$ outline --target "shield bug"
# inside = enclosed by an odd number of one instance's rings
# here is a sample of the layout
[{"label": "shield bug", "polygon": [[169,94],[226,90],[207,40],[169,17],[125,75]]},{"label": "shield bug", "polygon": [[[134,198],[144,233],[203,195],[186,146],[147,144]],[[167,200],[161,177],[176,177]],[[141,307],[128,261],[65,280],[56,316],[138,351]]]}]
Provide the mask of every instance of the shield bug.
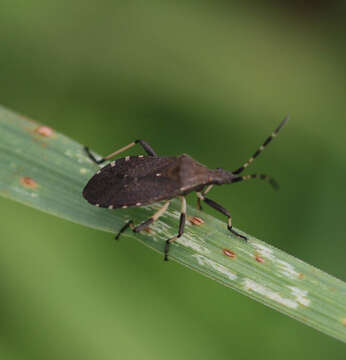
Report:
[{"label": "shield bug", "polygon": [[274,179],[263,174],[240,175],[255,159],[278,133],[287,121],[287,116],[275,130],[258,149],[249,160],[236,170],[231,172],[221,169],[209,169],[186,154],[176,157],[164,157],[158,156],[148,143],[142,140],[137,140],[98,161],[86,146],[85,151],[94,163],[101,164],[139,143],[148,155],[128,156],[112,161],[97,171],[84,188],[83,195],[88,202],[98,207],[114,209],[143,206],[157,202],[164,201],[162,207],[147,220],[135,227],[132,220],[128,221],[120,230],[116,236],[116,240],[129,226],[136,233],[145,229],[159,218],[167,209],[172,199],[177,197],[181,198],[181,211],[178,234],[166,241],[164,252],[164,259],[168,261],[168,255],[170,244],[183,235],[186,216],[186,203],[185,196],[191,192],[196,192],[198,209],[201,209],[201,200],[227,217],[227,227],[229,231],[246,241],[246,237],[240,234],[233,229],[229,211],[206,196],[214,185],[232,184],[238,182],[256,178],[269,182],[275,188],[279,188]]}]

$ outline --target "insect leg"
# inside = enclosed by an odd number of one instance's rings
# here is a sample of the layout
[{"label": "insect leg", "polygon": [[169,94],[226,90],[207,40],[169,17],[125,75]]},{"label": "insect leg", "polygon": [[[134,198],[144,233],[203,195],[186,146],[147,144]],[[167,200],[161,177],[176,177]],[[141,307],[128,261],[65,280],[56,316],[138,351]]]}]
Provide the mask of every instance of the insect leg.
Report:
[{"label": "insect leg", "polygon": [[105,160],[106,159],[102,158],[99,160],[96,159],[94,155],[90,152],[89,148],[85,146],[84,149],[84,150],[87,154],[90,159],[96,164],[100,164],[104,162]]},{"label": "insect leg", "polygon": [[150,157],[151,156],[157,156],[157,154],[155,152],[147,142],[143,140],[135,140],[136,145],[137,143],[140,144]]},{"label": "insect leg", "polygon": [[265,141],[258,149],[248,161],[244,163],[241,167],[234,171],[231,172],[234,174],[239,174],[253,162],[254,160],[264,149],[278,133],[288,120],[289,118],[287,115],[282,122],[280,124],[275,130]]},{"label": "insect leg", "polygon": [[108,155],[103,159],[106,160],[107,160],[127,150],[131,148],[137,144],[140,144],[150,157],[151,156],[157,156],[153,149],[152,149],[148,143],[143,140],[135,140],[135,141],[123,147],[115,152],[112,153]]},{"label": "insect leg", "polygon": [[121,153],[131,148],[137,144],[140,144],[150,157],[151,156],[158,156],[148,143],[143,140],[135,140],[135,141],[129,144],[110,154],[99,160],[96,159],[94,155],[90,152],[89,148],[85,146],[84,149],[88,156],[94,163],[99,164],[103,163],[104,161],[108,160]]},{"label": "insect leg", "polygon": [[134,233],[135,232],[139,232],[146,228],[160,217],[167,209],[170,203],[170,201],[166,201],[162,207],[151,217],[150,218],[139,225],[133,228]]},{"label": "insect leg", "polygon": [[108,160],[125,151],[131,148],[136,145],[136,142],[133,142],[129,144],[110,154],[103,158],[103,161]]},{"label": "insect leg", "polygon": [[228,220],[227,227],[229,231],[233,233],[239,237],[244,238],[242,239],[246,240],[248,239],[244,236],[235,231],[232,226],[232,223],[230,214],[228,210],[224,208],[220,205],[212,200],[205,197],[204,196],[204,195],[198,192],[197,191],[197,196],[202,200],[204,201],[210,206],[216,210],[227,216]]},{"label": "insect leg", "polygon": [[[208,193],[212,188],[214,185],[212,184],[210,185],[205,189],[207,190],[202,191],[203,196],[204,195]],[[201,200],[198,196],[197,199],[197,206],[198,210],[202,210],[201,201]]]},{"label": "insect leg", "polygon": [[236,177],[232,179],[232,183],[235,182],[245,181],[250,179],[257,178],[258,178],[267,182],[271,185],[272,185],[275,190],[277,190],[279,189],[279,185],[278,184],[273,178],[268,176],[264,174],[251,174],[253,175],[248,175],[244,176]]},{"label": "insect leg", "polygon": [[125,226],[123,226],[115,237],[116,240],[118,240],[121,234],[129,227],[133,226],[133,220],[130,220],[123,225]]},{"label": "insect leg", "polygon": [[186,200],[184,196],[181,196],[181,213],[180,218],[178,235],[172,238],[167,240],[165,245],[164,254],[164,260],[167,261],[168,261],[168,255],[170,244],[176,240],[180,237],[181,237],[184,232],[184,229],[186,217]]}]

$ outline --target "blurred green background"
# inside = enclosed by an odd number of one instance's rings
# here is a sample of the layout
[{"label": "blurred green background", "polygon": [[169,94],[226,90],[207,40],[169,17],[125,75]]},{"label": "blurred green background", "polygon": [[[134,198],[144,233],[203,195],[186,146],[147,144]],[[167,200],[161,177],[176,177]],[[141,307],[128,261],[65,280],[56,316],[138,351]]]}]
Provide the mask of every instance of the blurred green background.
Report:
[{"label": "blurred green background", "polygon": [[[246,160],[289,112],[291,119],[278,138],[252,166],[250,173],[258,171],[273,175],[282,185],[277,194],[267,185],[256,181],[213,189],[212,197],[230,209],[235,226],[345,280],[346,86],[345,1],[242,2],[197,0],[173,1],[84,1],[2,0],[0,10],[0,103],[50,126],[104,155],[136,138],[146,139],[159,154],[172,155],[186,152],[206,165],[234,170]],[[343,344],[172,262],[164,264],[162,257],[134,241],[123,241],[115,246],[112,236],[49,216],[5,199],[0,199],[1,222],[0,233],[0,359],[276,359],[346,359]]]}]

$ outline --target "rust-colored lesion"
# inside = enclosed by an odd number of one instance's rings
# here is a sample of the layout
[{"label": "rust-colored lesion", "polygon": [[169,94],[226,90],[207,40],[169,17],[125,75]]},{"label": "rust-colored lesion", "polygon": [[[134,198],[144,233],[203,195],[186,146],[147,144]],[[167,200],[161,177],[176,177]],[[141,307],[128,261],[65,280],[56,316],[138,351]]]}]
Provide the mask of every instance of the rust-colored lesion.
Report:
[{"label": "rust-colored lesion", "polygon": [[55,138],[56,136],[56,132],[51,128],[47,126],[43,125],[39,125],[36,123],[37,127],[26,126],[24,127],[26,131],[30,134],[34,141],[38,142],[44,149],[47,145],[46,141],[44,141],[44,138]]},{"label": "rust-colored lesion", "polygon": [[198,217],[194,216],[189,216],[187,217],[189,222],[193,225],[200,226],[204,224],[204,220]]},{"label": "rust-colored lesion", "polygon": [[229,257],[235,259],[233,258],[237,258],[236,257],[235,251],[234,253],[232,250],[227,249],[223,249],[224,256],[225,255]]},{"label": "rust-colored lesion", "polygon": [[260,256],[257,254],[255,256],[255,260],[260,263],[265,263],[265,262],[264,258]]},{"label": "rust-colored lesion", "polygon": [[46,137],[50,137],[54,136],[55,133],[53,129],[47,126],[42,125],[38,127],[33,131],[36,133],[42,136]]},{"label": "rust-colored lesion", "polygon": [[38,184],[35,180],[30,177],[25,176],[20,178],[20,182],[23,186],[27,188],[34,189],[38,188],[39,185]]}]

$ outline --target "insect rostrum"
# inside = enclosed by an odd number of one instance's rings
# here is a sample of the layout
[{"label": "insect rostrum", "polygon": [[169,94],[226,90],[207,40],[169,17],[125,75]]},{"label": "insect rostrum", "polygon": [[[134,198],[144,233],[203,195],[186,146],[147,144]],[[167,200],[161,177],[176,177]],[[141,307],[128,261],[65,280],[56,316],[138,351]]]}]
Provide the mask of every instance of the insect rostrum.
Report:
[{"label": "insect rostrum", "polygon": [[134,226],[132,219],[124,225],[116,236],[116,238],[130,226],[134,232],[138,232],[146,228],[160,217],[167,209],[172,198],[181,197],[181,211],[178,234],[166,241],[164,251],[165,255],[164,259],[168,260],[169,245],[183,234],[186,217],[186,203],[185,196],[191,192],[196,192],[199,210],[201,207],[201,200],[227,217],[227,227],[229,231],[246,241],[246,237],[233,230],[230,213],[224,207],[205,196],[214,185],[230,184],[255,178],[267,181],[275,188],[279,187],[274,179],[263,174],[240,175],[264,149],[277,134],[289,118],[285,118],[278,127],[257,150],[249,160],[236,170],[231,172],[222,169],[210,170],[186,154],[176,157],[162,157],[157,155],[148,143],[142,140],[137,140],[98,161],[86,146],[85,149],[90,159],[97,164],[103,163],[137,144],[142,146],[147,155],[129,156],[112,161],[97,172],[89,181],[83,191],[84,198],[94,206],[113,209],[142,206],[165,200],[163,206],[147,220],[140,225]]}]

